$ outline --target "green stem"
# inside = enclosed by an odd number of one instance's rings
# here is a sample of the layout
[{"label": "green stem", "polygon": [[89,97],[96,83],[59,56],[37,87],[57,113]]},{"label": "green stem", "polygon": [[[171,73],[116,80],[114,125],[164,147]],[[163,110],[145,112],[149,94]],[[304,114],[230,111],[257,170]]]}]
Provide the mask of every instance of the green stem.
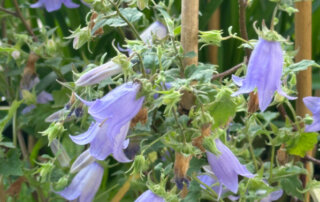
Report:
[{"label": "green stem", "polygon": [[269,182],[271,182],[272,178],[273,163],[274,162],[275,152],[275,147],[272,141],[271,159],[270,162],[270,172],[269,176],[270,174],[269,178]]},{"label": "green stem", "polygon": [[201,181],[196,175],[196,173],[193,173],[192,177],[193,179],[194,180],[199,183],[199,184],[204,186],[205,187],[207,188],[205,190],[214,197],[215,202],[216,201],[221,201],[219,200],[218,199],[218,195],[213,191],[212,186],[214,186],[213,184],[211,187]]},{"label": "green stem", "polygon": [[134,33],[136,35],[137,39],[141,40],[142,42],[142,40],[138,32],[135,28],[128,20],[129,19],[125,19],[127,18],[123,16],[118,7],[112,0],[108,0],[115,8],[118,14],[128,25]]},{"label": "green stem", "polygon": [[17,112],[14,112],[13,117],[12,129],[13,139],[13,144],[16,148],[17,144]]},{"label": "green stem", "polygon": [[142,74],[144,78],[147,78],[147,74],[146,74],[144,65],[142,56],[138,53],[136,54],[138,55],[140,62],[140,67]]},{"label": "green stem", "polygon": [[277,12],[279,4],[278,2],[273,12],[272,18],[271,21],[270,30],[273,31],[274,31],[274,25]]},{"label": "green stem", "polygon": [[148,149],[162,138],[164,136],[161,136],[159,137],[152,142],[146,147],[142,150],[141,154],[142,156],[147,149]]},{"label": "green stem", "polygon": [[173,111],[172,111],[174,115],[175,121],[176,121],[181,132],[183,137],[183,143],[186,144],[186,137],[184,133],[183,128],[180,124],[178,120],[177,113],[176,115],[176,111],[173,107]]},{"label": "green stem", "polygon": [[248,137],[249,147],[249,148],[253,161],[256,171],[258,171],[258,166],[256,158],[254,154],[253,145],[252,147],[252,142],[251,138]]},{"label": "green stem", "polygon": [[182,59],[179,55],[175,42],[174,38],[172,35],[170,38],[172,42],[172,45],[176,55],[178,58],[180,66],[180,77],[183,78],[184,78],[184,68]]}]

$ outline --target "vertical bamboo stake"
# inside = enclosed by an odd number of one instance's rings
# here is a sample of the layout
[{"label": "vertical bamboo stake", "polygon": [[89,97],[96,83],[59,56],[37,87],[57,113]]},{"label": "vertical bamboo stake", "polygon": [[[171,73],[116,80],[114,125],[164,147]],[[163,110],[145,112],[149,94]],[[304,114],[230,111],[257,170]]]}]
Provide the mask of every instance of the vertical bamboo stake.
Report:
[{"label": "vertical bamboo stake", "polygon": [[197,65],[198,61],[198,32],[199,22],[198,18],[199,8],[199,0],[182,0],[182,13],[181,34],[181,43],[184,50],[184,54],[185,54],[192,51],[196,53],[196,56],[191,58],[184,58],[183,63],[184,67],[194,64]]},{"label": "vertical bamboo stake", "polygon": [[[209,22],[209,27],[208,25],[209,30],[219,30],[220,28],[220,10],[218,7],[215,12],[212,15]],[[209,46],[209,60],[211,64],[218,64],[218,47],[216,46]]]},{"label": "vertical bamboo stake", "polygon": [[[312,49],[311,40],[312,40],[311,36],[312,26],[311,22],[312,22],[312,0],[308,0],[295,3],[296,7],[299,11],[295,16],[295,46],[299,51],[296,57],[296,62],[305,59],[311,59],[312,55],[311,56]],[[297,115],[304,116],[311,113],[304,104],[302,99],[307,96],[312,96],[312,72],[310,67],[307,70],[299,72],[297,76],[297,84],[298,98],[296,102],[296,107]],[[308,175],[312,174],[312,163],[306,163],[306,168],[308,172]],[[308,181],[310,176],[307,176],[303,180],[304,185],[306,185]],[[306,202],[310,202],[310,197],[307,193],[305,200]],[[306,154],[312,155],[312,150]]]}]

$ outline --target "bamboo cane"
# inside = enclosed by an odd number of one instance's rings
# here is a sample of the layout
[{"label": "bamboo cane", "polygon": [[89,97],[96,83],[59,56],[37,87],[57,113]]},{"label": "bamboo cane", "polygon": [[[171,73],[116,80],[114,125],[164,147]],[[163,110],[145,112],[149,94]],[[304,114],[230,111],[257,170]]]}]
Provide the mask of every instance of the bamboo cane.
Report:
[{"label": "bamboo cane", "polygon": [[181,36],[181,44],[184,50],[185,55],[186,54],[193,51],[196,55],[195,57],[189,58],[184,58],[183,63],[184,67],[194,64],[197,65],[198,61],[198,32],[199,22],[198,18],[199,8],[199,0],[182,0],[182,9]]},{"label": "bamboo cane", "polygon": [[[218,7],[215,12],[212,15],[209,22],[209,27],[208,25],[209,30],[219,30],[220,28],[220,10]],[[218,47],[216,46],[209,46],[209,60],[211,64],[218,64]]]},{"label": "bamboo cane", "polygon": [[[312,23],[311,25],[312,19],[312,1],[310,0],[308,1],[295,2],[296,7],[299,11],[295,16],[295,46],[299,51],[295,58],[297,62],[304,59],[311,59],[312,55],[311,54],[312,50],[311,39]],[[312,72],[310,67],[307,70],[299,72],[297,76],[297,84],[298,98],[296,102],[296,109],[297,115],[304,117],[306,113],[307,114],[311,114],[304,104],[302,99],[307,96],[312,96]],[[305,166],[308,172],[308,177],[307,175],[303,180],[304,187],[311,177],[312,173],[312,163],[306,163]],[[310,196],[307,192],[305,199],[306,202],[310,202]],[[312,156],[312,151],[310,151],[306,154]]]}]

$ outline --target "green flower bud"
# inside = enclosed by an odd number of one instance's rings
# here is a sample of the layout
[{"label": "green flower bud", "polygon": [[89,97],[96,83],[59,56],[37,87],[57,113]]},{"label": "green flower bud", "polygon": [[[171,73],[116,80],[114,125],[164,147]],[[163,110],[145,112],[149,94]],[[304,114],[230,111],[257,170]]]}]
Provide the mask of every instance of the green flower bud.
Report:
[{"label": "green flower bud", "polygon": [[65,187],[67,186],[69,180],[68,179],[68,175],[62,177],[58,180],[59,181],[55,183],[54,188],[56,190],[61,190]]},{"label": "green flower bud", "polygon": [[46,49],[49,56],[50,55],[55,55],[57,51],[57,47],[55,41],[52,39],[51,39],[47,41]]},{"label": "green flower bud", "polygon": [[308,114],[307,113],[304,119],[304,123],[307,125],[308,125],[312,124],[313,120],[313,118]]},{"label": "green flower bud", "polygon": [[137,5],[140,10],[142,10],[147,7],[148,7],[149,0],[137,0]]},{"label": "green flower bud", "polygon": [[40,176],[42,180],[45,180],[50,172],[53,170],[54,166],[53,162],[49,161],[45,163],[38,163],[40,166],[36,171],[34,174],[39,173]]},{"label": "green flower bud", "polygon": [[36,96],[32,93],[27,90],[22,90],[22,96],[26,104],[30,105],[31,104],[35,104],[36,102]]},{"label": "green flower bud", "polygon": [[200,35],[200,39],[199,42],[205,43],[202,47],[207,45],[211,45],[220,46],[223,38],[222,37],[222,30],[212,30],[210,31],[199,31]]},{"label": "green flower bud", "polygon": [[215,142],[215,138],[214,140],[213,136],[209,136],[204,138],[202,143],[204,148],[210,152],[216,155],[219,155],[220,153],[220,152],[217,148]]},{"label": "green flower bud", "polygon": [[134,160],[133,167],[133,173],[138,173],[142,174],[142,173],[147,167],[146,160],[144,156],[142,155],[137,155]]},{"label": "green flower bud", "polygon": [[50,145],[53,140],[59,136],[66,130],[63,125],[63,124],[59,122],[58,123],[52,122],[54,123],[51,123],[49,127],[44,131],[40,132],[43,136],[48,136],[49,144]]}]

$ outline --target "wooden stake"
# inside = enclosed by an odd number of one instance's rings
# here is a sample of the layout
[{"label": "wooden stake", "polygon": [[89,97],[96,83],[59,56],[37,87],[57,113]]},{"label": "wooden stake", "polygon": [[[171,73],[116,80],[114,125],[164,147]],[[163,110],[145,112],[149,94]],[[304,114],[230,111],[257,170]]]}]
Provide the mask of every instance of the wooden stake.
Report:
[{"label": "wooden stake", "polygon": [[[220,28],[220,10],[218,7],[215,12],[212,15],[210,19],[208,29],[211,30],[219,30]],[[209,60],[211,64],[218,64],[218,47],[216,46],[209,46]]]},{"label": "wooden stake", "polygon": [[199,13],[199,0],[182,0],[182,13],[181,34],[181,43],[184,50],[184,54],[186,54],[190,52],[195,52],[196,56],[191,58],[184,58],[183,62],[183,66],[185,67],[193,64],[197,65],[198,61],[198,33],[199,21],[198,17]]},{"label": "wooden stake", "polygon": [[[312,0],[308,0],[306,1],[302,1],[295,4],[299,12],[296,13],[295,18],[295,46],[299,51],[295,58],[297,62],[304,59],[311,59],[312,55],[312,47],[311,42],[312,38],[311,34],[312,30]],[[307,70],[299,72],[297,76],[297,84],[298,98],[296,102],[296,109],[297,115],[304,117],[306,113],[307,114],[311,114],[304,104],[302,99],[307,96],[312,96],[312,72],[310,66]],[[303,180],[304,187],[311,178],[312,172],[312,163],[306,163],[305,165],[309,176],[306,176]],[[310,201],[309,193],[307,193],[305,199],[306,202]],[[306,154],[312,156],[312,150]]]}]

